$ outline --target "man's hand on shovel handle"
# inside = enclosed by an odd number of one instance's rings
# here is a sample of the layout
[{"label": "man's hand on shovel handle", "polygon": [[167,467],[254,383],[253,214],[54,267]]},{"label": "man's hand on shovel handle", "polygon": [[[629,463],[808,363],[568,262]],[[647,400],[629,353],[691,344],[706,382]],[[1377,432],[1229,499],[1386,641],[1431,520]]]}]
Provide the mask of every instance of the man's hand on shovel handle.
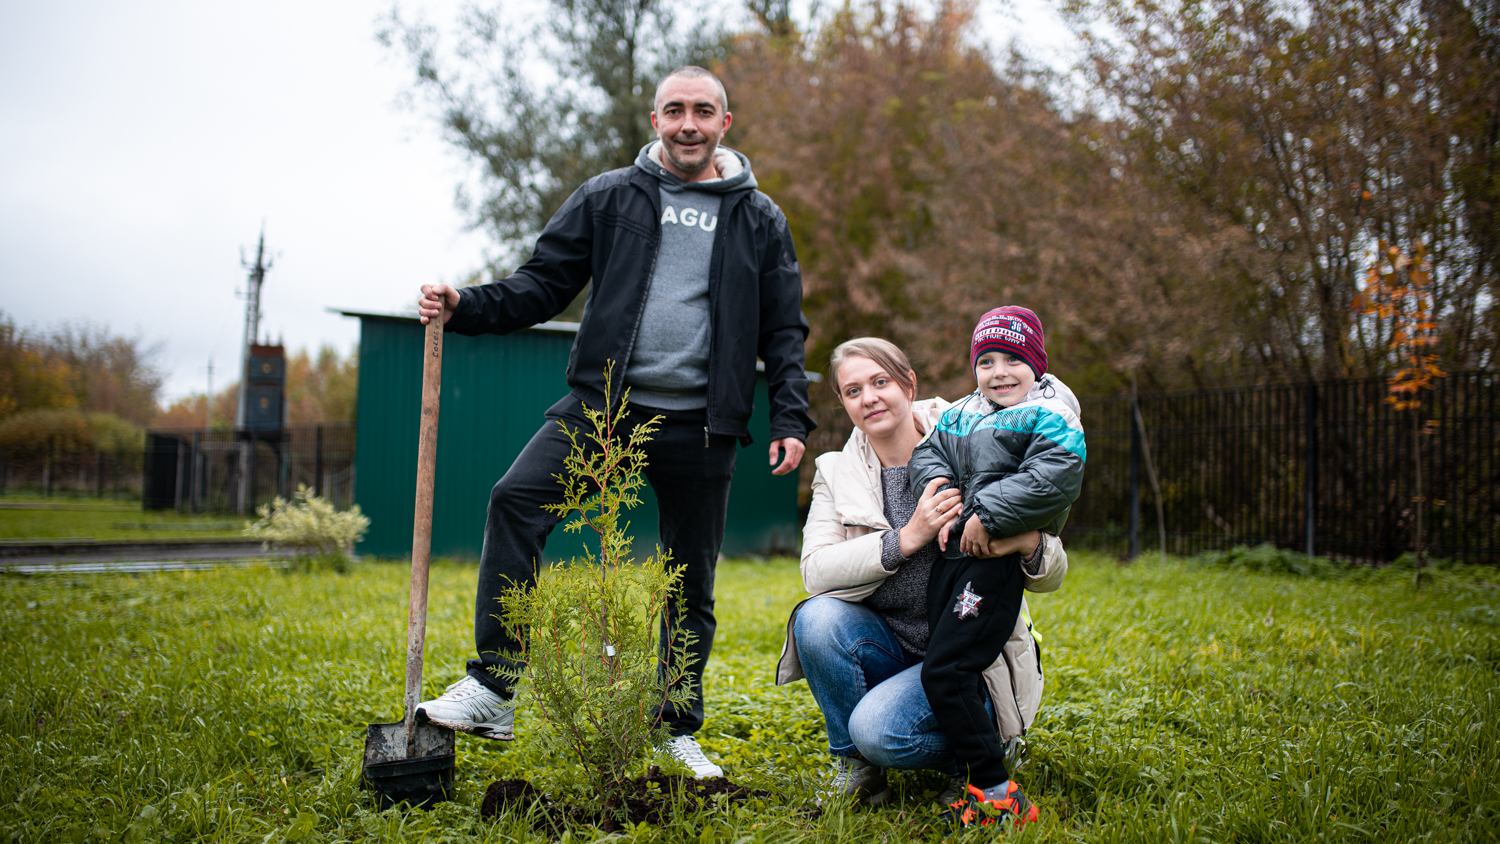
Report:
[{"label": "man's hand on shovel handle", "polygon": [[441,312],[445,326],[451,318],[460,300],[458,291],[447,284],[421,285],[421,295],[418,301],[418,310],[421,323],[426,325],[431,317],[435,317]]}]

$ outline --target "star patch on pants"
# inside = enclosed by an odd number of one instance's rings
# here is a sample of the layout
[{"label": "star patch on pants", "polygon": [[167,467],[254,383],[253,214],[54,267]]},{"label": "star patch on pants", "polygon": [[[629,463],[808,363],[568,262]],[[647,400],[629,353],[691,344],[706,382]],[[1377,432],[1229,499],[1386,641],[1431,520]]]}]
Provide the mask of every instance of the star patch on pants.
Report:
[{"label": "star patch on pants", "polygon": [[962,619],[977,615],[981,597],[971,590],[972,581],[965,584],[965,586],[957,601],[953,611]]}]

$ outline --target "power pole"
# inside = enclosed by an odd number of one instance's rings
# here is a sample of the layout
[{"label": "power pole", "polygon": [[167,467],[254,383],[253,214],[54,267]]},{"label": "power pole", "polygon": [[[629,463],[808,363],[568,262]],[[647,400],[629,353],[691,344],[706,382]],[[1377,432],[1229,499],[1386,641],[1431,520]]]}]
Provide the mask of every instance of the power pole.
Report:
[{"label": "power pole", "polygon": [[245,294],[247,305],[240,364],[240,377],[234,427],[241,430],[247,427],[247,389],[250,346],[257,341],[260,316],[260,294],[265,275],[272,265],[265,257],[263,223],[254,264],[247,262],[242,254],[242,266],[249,271],[247,287]]},{"label": "power pole", "polygon": [[213,361],[211,356],[207,368],[206,418],[205,425],[205,434],[210,431],[212,427],[213,411],[213,401],[214,395],[212,387],[213,383]]}]

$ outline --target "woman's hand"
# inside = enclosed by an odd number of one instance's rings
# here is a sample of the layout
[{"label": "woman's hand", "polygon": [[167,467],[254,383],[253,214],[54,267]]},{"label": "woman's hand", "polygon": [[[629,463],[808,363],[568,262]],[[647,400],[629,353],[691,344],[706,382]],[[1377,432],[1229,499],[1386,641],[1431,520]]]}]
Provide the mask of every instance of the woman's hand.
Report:
[{"label": "woman's hand", "polygon": [[902,556],[909,557],[935,539],[940,537],[939,531],[957,517],[961,507],[961,493],[952,487],[938,492],[939,487],[950,482],[948,478],[935,478],[927,484],[908,523],[899,531],[899,549]]}]

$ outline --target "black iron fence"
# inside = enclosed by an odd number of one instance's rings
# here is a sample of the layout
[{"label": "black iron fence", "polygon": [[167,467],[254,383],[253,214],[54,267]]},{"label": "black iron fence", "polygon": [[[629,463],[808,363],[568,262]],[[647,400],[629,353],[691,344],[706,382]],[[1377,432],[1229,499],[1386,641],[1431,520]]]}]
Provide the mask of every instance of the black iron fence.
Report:
[{"label": "black iron fence", "polygon": [[1387,400],[1389,383],[1382,379],[1148,395],[1137,397],[1144,438],[1127,397],[1081,399],[1088,454],[1084,487],[1064,533],[1071,544],[1107,549],[1126,557],[1158,543],[1158,500],[1150,479],[1147,451],[1155,468],[1168,553],[1183,554],[1265,542],[1321,555],[1368,561],[1388,561],[1413,548],[1418,499],[1423,499],[1423,541],[1430,556],[1492,564],[1500,562],[1500,422],[1496,405],[1500,372],[1452,372],[1421,395],[1421,408],[1399,412]]},{"label": "black iron fence", "polygon": [[112,452],[59,452],[54,450],[0,448],[0,494],[69,497],[110,497],[140,499],[146,509],[248,514],[275,496],[290,497],[300,485],[307,485],[342,509],[353,504],[355,425],[351,422],[291,425],[275,436],[245,432],[193,429],[162,429],[147,431],[143,447]]},{"label": "black iron fence", "polygon": [[137,498],[141,492],[142,453],[138,448],[107,452],[93,451],[62,451],[0,447],[0,494],[111,498]]},{"label": "black iron fence", "polygon": [[353,503],[355,426],[352,422],[290,425],[274,436],[239,431],[155,430],[147,432],[142,500],[145,509],[174,509],[180,512],[230,512],[247,515],[277,495],[287,499],[303,484],[342,509]]}]

